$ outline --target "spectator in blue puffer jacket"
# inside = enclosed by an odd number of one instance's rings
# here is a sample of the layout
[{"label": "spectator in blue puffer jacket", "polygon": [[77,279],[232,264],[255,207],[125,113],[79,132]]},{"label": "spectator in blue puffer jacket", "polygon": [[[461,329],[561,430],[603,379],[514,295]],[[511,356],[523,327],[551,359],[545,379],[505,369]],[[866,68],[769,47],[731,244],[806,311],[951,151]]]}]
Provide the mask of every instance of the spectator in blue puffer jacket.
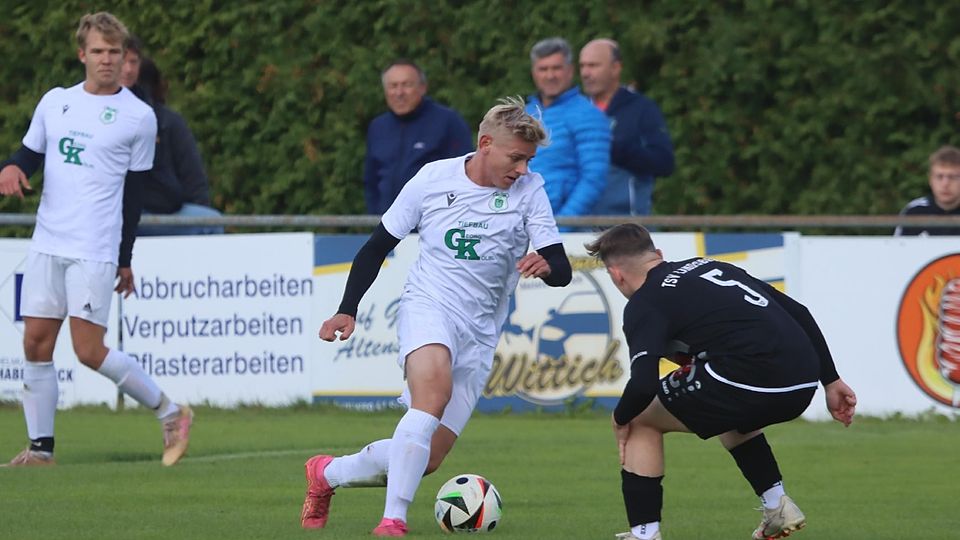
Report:
[{"label": "spectator in blue puffer jacket", "polygon": [[550,139],[550,146],[540,149],[531,163],[531,169],[541,174],[545,181],[545,188],[555,216],[589,215],[604,191],[610,156],[610,131],[607,119],[573,84],[574,68],[572,61],[572,51],[566,40],[555,36],[536,43],[531,50],[532,75],[538,94],[529,97],[527,111],[535,116],[541,114]]},{"label": "spectator in blue puffer jacket", "polygon": [[367,136],[367,149],[364,166],[364,189],[367,211],[371,214],[382,214],[389,208],[403,187],[426,163],[463,155],[474,149],[471,131],[461,116],[454,110],[436,103],[427,96],[427,78],[422,69],[411,61],[401,59],[393,62],[384,70],[381,77],[387,105],[390,110],[375,118],[369,126]]},{"label": "spectator in blue puffer jacket", "polygon": [[611,162],[605,192],[592,212],[598,215],[647,215],[652,213],[652,200],[655,178],[669,176],[674,171],[674,155],[672,142],[662,113],[655,102],[642,94],[620,85],[622,65],[619,46],[614,40],[598,39],[588,43],[580,51],[580,74],[584,90],[598,108],[604,111],[609,119],[612,136]]}]

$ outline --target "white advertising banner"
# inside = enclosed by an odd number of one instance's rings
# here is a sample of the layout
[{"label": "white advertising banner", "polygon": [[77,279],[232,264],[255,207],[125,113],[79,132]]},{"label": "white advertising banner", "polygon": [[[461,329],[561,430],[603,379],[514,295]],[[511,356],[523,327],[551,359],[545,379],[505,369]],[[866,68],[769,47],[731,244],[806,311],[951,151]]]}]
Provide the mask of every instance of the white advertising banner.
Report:
[{"label": "white advertising banner", "polygon": [[304,233],[176,237],[150,237],[137,240],[134,264],[137,295],[124,300],[120,317],[120,337],[123,350],[135,357],[173,400],[195,403],[207,402],[217,405],[234,405],[242,403],[284,404],[311,399],[310,348],[317,327],[312,315],[316,296],[313,278],[313,234]]},{"label": "white advertising banner", "polygon": [[[874,415],[898,413],[913,415],[931,410],[947,414],[960,412],[960,246],[956,238],[914,237],[905,238],[803,237],[788,239],[786,246],[789,262],[787,276],[791,294],[806,305],[818,321],[830,346],[840,374],[858,393],[858,412]],[[827,418],[821,392],[806,414],[812,418]]]}]

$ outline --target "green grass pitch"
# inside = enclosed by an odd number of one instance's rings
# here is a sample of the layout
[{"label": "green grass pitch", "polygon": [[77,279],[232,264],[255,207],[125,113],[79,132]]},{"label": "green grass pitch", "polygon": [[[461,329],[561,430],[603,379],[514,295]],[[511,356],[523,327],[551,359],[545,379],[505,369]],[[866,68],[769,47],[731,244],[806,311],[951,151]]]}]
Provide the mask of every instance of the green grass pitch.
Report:
[{"label": "green grass pitch", "polygon": [[[0,468],[0,538],[7,539],[259,539],[282,538],[352,539],[368,537],[383,511],[383,488],[341,489],[333,499],[331,521],[323,531],[302,531],[298,524],[304,487],[303,462],[314,453],[351,453],[370,441],[390,436],[400,412],[361,413],[321,407],[215,409],[198,407],[190,452],[179,465],[166,469],[159,464],[160,434],[159,424],[146,411],[81,408],[58,413],[57,467],[28,469]],[[807,514],[808,524],[797,539],[960,539],[960,423],[933,416],[923,420],[859,419],[847,430],[838,424],[797,421],[767,429],[789,492]],[[616,449],[605,413],[476,415],[440,471],[424,479],[410,513],[410,538],[447,538],[433,520],[433,498],[440,485],[455,474],[469,472],[484,475],[497,486],[505,502],[501,527],[484,537],[506,539],[608,539],[627,528],[620,490]],[[692,435],[668,434],[663,531],[666,540],[747,539],[759,520],[758,502],[728,455],[716,441],[701,441]],[[0,406],[0,459],[10,459],[25,443],[23,416],[17,406]]]}]

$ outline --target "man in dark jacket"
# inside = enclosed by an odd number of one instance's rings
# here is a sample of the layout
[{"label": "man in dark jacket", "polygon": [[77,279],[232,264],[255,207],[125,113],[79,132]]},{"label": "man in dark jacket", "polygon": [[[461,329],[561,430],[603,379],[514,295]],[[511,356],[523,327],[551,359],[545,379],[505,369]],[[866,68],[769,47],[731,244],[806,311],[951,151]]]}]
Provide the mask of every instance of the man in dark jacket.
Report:
[{"label": "man in dark jacket", "polygon": [[[900,215],[920,215],[933,216],[960,215],[960,149],[952,146],[943,146],[929,157],[929,170],[928,179],[930,190],[929,194],[913,200],[906,205]],[[960,235],[960,227],[952,226],[944,227],[900,226],[895,229],[895,236],[905,236]]]},{"label": "man in dark jacket", "polygon": [[674,170],[673,146],[663,115],[655,102],[642,94],[620,85],[621,60],[619,47],[615,41],[608,39],[596,39],[584,46],[580,53],[580,74],[584,91],[598,108],[605,112],[610,121],[612,138],[611,147],[611,159],[606,189],[592,212],[598,215],[649,215],[652,211],[652,196],[655,178],[669,176]]},{"label": "man in dark jacket", "polygon": [[468,153],[473,149],[471,130],[457,112],[426,97],[427,81],[425,74],[415,63],[407,60],[395,60],[383,72],[381,78],[389,111],[375,118],[370,124],[367,135],[367,148],[364,169],[364,188],[367,213],[382,214],[392,203],[404,185],[427,163]]}]

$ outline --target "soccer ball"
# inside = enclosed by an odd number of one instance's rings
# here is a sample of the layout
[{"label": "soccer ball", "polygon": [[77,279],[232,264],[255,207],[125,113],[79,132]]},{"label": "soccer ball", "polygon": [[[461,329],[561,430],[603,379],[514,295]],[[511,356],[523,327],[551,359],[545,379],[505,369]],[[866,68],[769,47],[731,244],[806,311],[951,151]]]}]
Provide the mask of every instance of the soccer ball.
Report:
[{"label": "soccer ball", "polygon": [[435,517],[441,528],[447,532],[483,532],[492,531],[499,523],[502,513],[502,499],[493,484],[483,477],[475,474],[460,474],[447,481],[438,492],[435,505]]}]

